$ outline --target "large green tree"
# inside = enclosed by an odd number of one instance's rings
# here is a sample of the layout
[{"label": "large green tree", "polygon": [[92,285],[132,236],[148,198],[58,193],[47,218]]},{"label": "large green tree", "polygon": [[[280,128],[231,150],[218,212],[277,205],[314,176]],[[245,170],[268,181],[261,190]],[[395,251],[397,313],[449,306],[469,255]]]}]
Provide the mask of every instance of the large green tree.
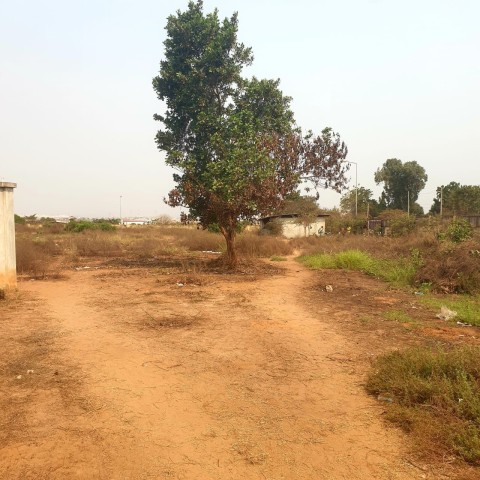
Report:
[{"label": "large green tree", "polygon": [[424,168],[415,161],[403,162],[397,158],[387,159],[380,169],[377,170],[374,177],[376,184],[383,183],[384,185],[380,200],[380,205],[386,208],[393,209],[407,210],[409,201],[412,207],[417,200],[420,192],[424,187],[428,178]]},{"label": "large green tree", "polygon": [[339,190],[344,186],[347,165],[342,162],[348,152],[339,135],[326,128],[321,136],[303,135],[295,125],[289,99],[280,92],[278,80],[247,79],[242,76],[242,69],[253,62],[252,50],[237,41],[238,14],[220,21],[217,10],[205,15],[202,1],[190,1],[186,12],[178,11],[168,18],[164,58],[161,62],[159,75],[153,79],[153,85],[158,97],[165,104],[165,114],[153,116],[164,125],[155,137],[158,148],[166,153],[166,163],[175,169],[174,180],[177,186],[169,193],[168,203],[173,206],[184,205],[205,226],[217,223],[226,240],[229,264],[235,265],[237,261],[235,238],[238,221],[260,214],[268,214],[275,210],[288,194],[296,190],[302,181],[310,181],[315,187],[324,186]]},{"label": "large green tree", "polygon": [[480,185],[462,185],[457,182],[451,182],[445,186],[437,187],[436,192],[436,197],[433,201],[433,203],[429,213],[440,213],[441,203],[443,202],[443,213],[447,215],[457,215],[476,214],[480,213]]}]

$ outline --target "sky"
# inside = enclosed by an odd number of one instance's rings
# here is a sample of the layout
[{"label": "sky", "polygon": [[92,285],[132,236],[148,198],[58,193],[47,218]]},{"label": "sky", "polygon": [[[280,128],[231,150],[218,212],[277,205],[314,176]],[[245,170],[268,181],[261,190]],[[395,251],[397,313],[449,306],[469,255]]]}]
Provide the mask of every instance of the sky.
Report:
[{"label": "sky", "polygon": [[[377,198],[383,188],[374,183],[374,173],[389,158],[418,162],[426,171],[429,179],[418,201],[428,211],[438,186],[454,181],[467,185],[480,184],[480,1],[470,0],[204,0],[205,12],[218,8],[222,18],[239,11],[238,40],[253,49],[255,59],[244,75],[280,79],[283,93],[292,97],[292,106],[298,126],[319,134],[327,125],[339,133],[348,146],[351,167],[349,187],[355,187],[355,168],[359,185],[371,189]],[[19,215],[105,217],[137,216],[179,215],[179,210],[167,206],[162,200],[173,186],[172,172],[164,163],[164,154],[157,150],[153,137],[161,125],[152,118],[163,109],[151,86],[152,78],[158,74],[168,16],[186,8],[188,0],[0,0],[0,181],[16,182],[15,210]],[[321,189],[319,203],[324,209],[339,206],[340,194]]]}]

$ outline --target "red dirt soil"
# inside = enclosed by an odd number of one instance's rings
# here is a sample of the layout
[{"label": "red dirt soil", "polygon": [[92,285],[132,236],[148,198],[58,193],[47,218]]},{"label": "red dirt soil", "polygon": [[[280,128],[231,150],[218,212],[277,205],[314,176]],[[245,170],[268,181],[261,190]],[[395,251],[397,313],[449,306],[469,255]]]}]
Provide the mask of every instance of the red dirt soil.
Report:
[{"label": "red dirt soil", "polygon": [[[376,281],[357,274],[310,272],[291,259],[282,263],[283,274],[249,276],[245,275],[197,274],[192,280],[156,268],[104,268],[73,271],[66,280],[20,282],[18,295],[0,309],[3,350],[0,389],[1,394],[0,479],[195,479],[204,480],[253,479],[284,480],[307,479],[374,479],[391,480],[456,478],[457,471],[448,465],[425,465],[410,454],[406,437],[382,421],[383,405],[365,393],[363,386],[371,358],[387,350],[418,341],[420,330],[375,319],[386,308],[409,301],[407,294],[391,291]],[[418,316],[427,315],[421,307],[411,304]],[[333,293],[323,291],[326,284],[333,284]],[[434,320],[428,328],[437,331]]]}]

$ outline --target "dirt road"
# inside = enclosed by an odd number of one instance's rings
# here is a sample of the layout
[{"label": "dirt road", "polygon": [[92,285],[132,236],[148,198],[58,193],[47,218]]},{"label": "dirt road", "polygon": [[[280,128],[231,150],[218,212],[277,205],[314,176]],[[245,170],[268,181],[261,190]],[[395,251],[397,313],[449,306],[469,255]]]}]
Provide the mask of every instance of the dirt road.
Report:
[{"label": "dirt road", "polygon": [[19,285],[20,295],[2,319],[1,327],[8,343],[5,373],[7,378],[0,386],[5,407],[0,415],[4,434],[0,439],[0,465],[1,479],[266,479],[270,480],[319,479],[392,479],[437,478],[409,463],[404,440],[397,431],[382,423],[382,406],[366,395],[362,386],[368,365],[369,344],[341,328],[354,314],[355,298],[349,305],[333,295],[311,295],[319,278],[290,259],[282,264],[286,272],[254,279],[221,275],[197,275],[193,280],[161,269],[88,269],[71,272],[67,280],[24,282]]}]

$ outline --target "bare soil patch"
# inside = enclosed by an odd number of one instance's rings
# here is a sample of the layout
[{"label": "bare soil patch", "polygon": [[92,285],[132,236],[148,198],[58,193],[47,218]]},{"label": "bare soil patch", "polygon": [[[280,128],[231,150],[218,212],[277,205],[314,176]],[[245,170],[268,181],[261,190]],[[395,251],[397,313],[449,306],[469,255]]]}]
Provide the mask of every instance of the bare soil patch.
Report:
[{"label": "bare soil patch", "polygon": [[[195,259],[146,261],[87,264],[93,268],[72,269],[63,281],[25,281],[20,284],[18,294],[0,303],[0,330],[4,340],[0,358],[0,477],[11,479],[247,479],[465,479],[477,472],[449,459],[432,465],[411,455],[407,438],[382,422],[383,405],[365,394],[364,383],[371,359],[388,350],[429,341],[427,335],[463,341],[477,342],[477,329],[457,328],[434,319],[432,312],[417,303],[414,295],[389,289],[376,280],[351,272],[310,272],[291,259],[279,265],[244,270],[231,275],[204,267],[209,255]],[[409,322],[395,321],[390,310],[408,312]],[[325,285],[332,285],[334,291],[326,292]]]}]

